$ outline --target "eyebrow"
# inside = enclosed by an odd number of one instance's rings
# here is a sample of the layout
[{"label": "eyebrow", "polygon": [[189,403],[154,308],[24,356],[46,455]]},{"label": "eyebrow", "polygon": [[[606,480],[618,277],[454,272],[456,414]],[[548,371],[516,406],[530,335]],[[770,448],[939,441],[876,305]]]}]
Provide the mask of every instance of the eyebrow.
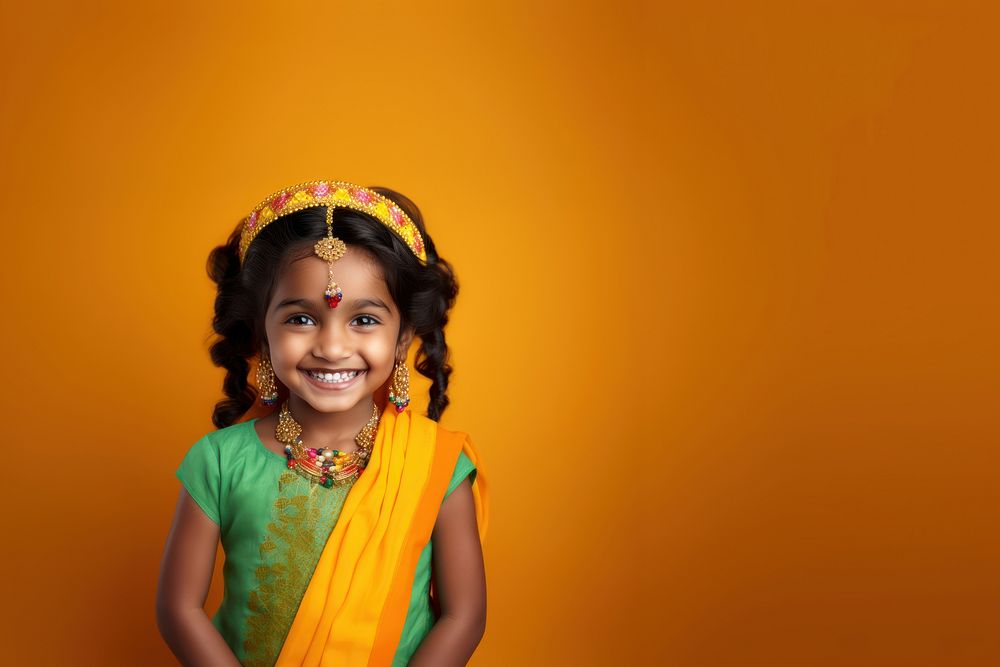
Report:
[{"label": "eyebrow", "polygon": [[282,301],[276,306],[276,310],[289,306],[296,306],[313,307],[314,302],[308,299],[300,298],[290,298]]},{"label": "eyebrow", "polygon": [[351,304],[354,308],[360,308],[367,307],[380,308],[391,314],[391,311],[387,305],[380,299],[376,298],[362,298],[354,300]]},{"label": "eyebrow", "polygon": [[[391,309],[380,299],[376,298],[360,298],[349,302],[349,305],[356,309],[367,307],[380,308],[391,314]],[[316,307],[316,302],[305,298],[291,298],[281,301],[276,307],[277,310],[290,306]]]}]

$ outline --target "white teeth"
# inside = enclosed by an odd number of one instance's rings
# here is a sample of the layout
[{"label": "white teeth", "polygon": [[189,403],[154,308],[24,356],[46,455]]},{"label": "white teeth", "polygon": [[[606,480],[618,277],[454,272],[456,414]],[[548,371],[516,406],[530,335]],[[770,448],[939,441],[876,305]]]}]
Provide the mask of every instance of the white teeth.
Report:
[{"label": "white teeth", "polygon": [[352,379],[357,375],[357,371],[329,373],[319,373],[310,371],[309,374],[314,378],[320,381],[330,383],[339,383],[348,381]]}]

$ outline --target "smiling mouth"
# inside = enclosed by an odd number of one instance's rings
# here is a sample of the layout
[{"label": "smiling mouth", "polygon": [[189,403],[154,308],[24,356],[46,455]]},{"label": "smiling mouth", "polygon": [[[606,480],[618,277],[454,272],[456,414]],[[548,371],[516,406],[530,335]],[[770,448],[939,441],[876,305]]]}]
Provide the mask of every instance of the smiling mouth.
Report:
[{"label": "smiling mouth", "polygon": [[312,379],[320,383],[332,386],[343,385],[349,383],[357,377],[367,372],[363,370],[357,370],[332,372],[308,371],[302,371]]}]

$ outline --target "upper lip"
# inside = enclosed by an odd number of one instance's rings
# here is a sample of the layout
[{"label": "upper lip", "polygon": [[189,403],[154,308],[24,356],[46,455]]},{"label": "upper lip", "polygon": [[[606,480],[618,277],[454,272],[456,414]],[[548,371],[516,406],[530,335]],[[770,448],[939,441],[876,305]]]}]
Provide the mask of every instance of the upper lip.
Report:
[{"label": "upper lip", "polygon": [[310,368],[303,369],[308,372],[327,373],[340,373],[356,371],[359,372],[363,371],[364,369],[351,368],[341,369]]}]

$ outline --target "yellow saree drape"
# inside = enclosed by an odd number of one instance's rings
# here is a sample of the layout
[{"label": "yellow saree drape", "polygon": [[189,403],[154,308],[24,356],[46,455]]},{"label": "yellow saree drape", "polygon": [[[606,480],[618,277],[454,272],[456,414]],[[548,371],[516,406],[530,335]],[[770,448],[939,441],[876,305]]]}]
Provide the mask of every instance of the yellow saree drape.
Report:
[{"label": "yellow saree drape", "polygon": [[481,458],[466,433],[448,431],[422,414],[427,403],[424,391],[411,392],[415,401],[398,416],[390,404],[383,412],[369,465],[348,494],[339,518],[323,550],[277,661],[277,666],[323,666],[354,667],[391,664],[406,618],[418,559],[430,536],[460,452],[464,451],[477,468],[473,490],[480,540],[484,547],[488,518],[488,490]]}]

